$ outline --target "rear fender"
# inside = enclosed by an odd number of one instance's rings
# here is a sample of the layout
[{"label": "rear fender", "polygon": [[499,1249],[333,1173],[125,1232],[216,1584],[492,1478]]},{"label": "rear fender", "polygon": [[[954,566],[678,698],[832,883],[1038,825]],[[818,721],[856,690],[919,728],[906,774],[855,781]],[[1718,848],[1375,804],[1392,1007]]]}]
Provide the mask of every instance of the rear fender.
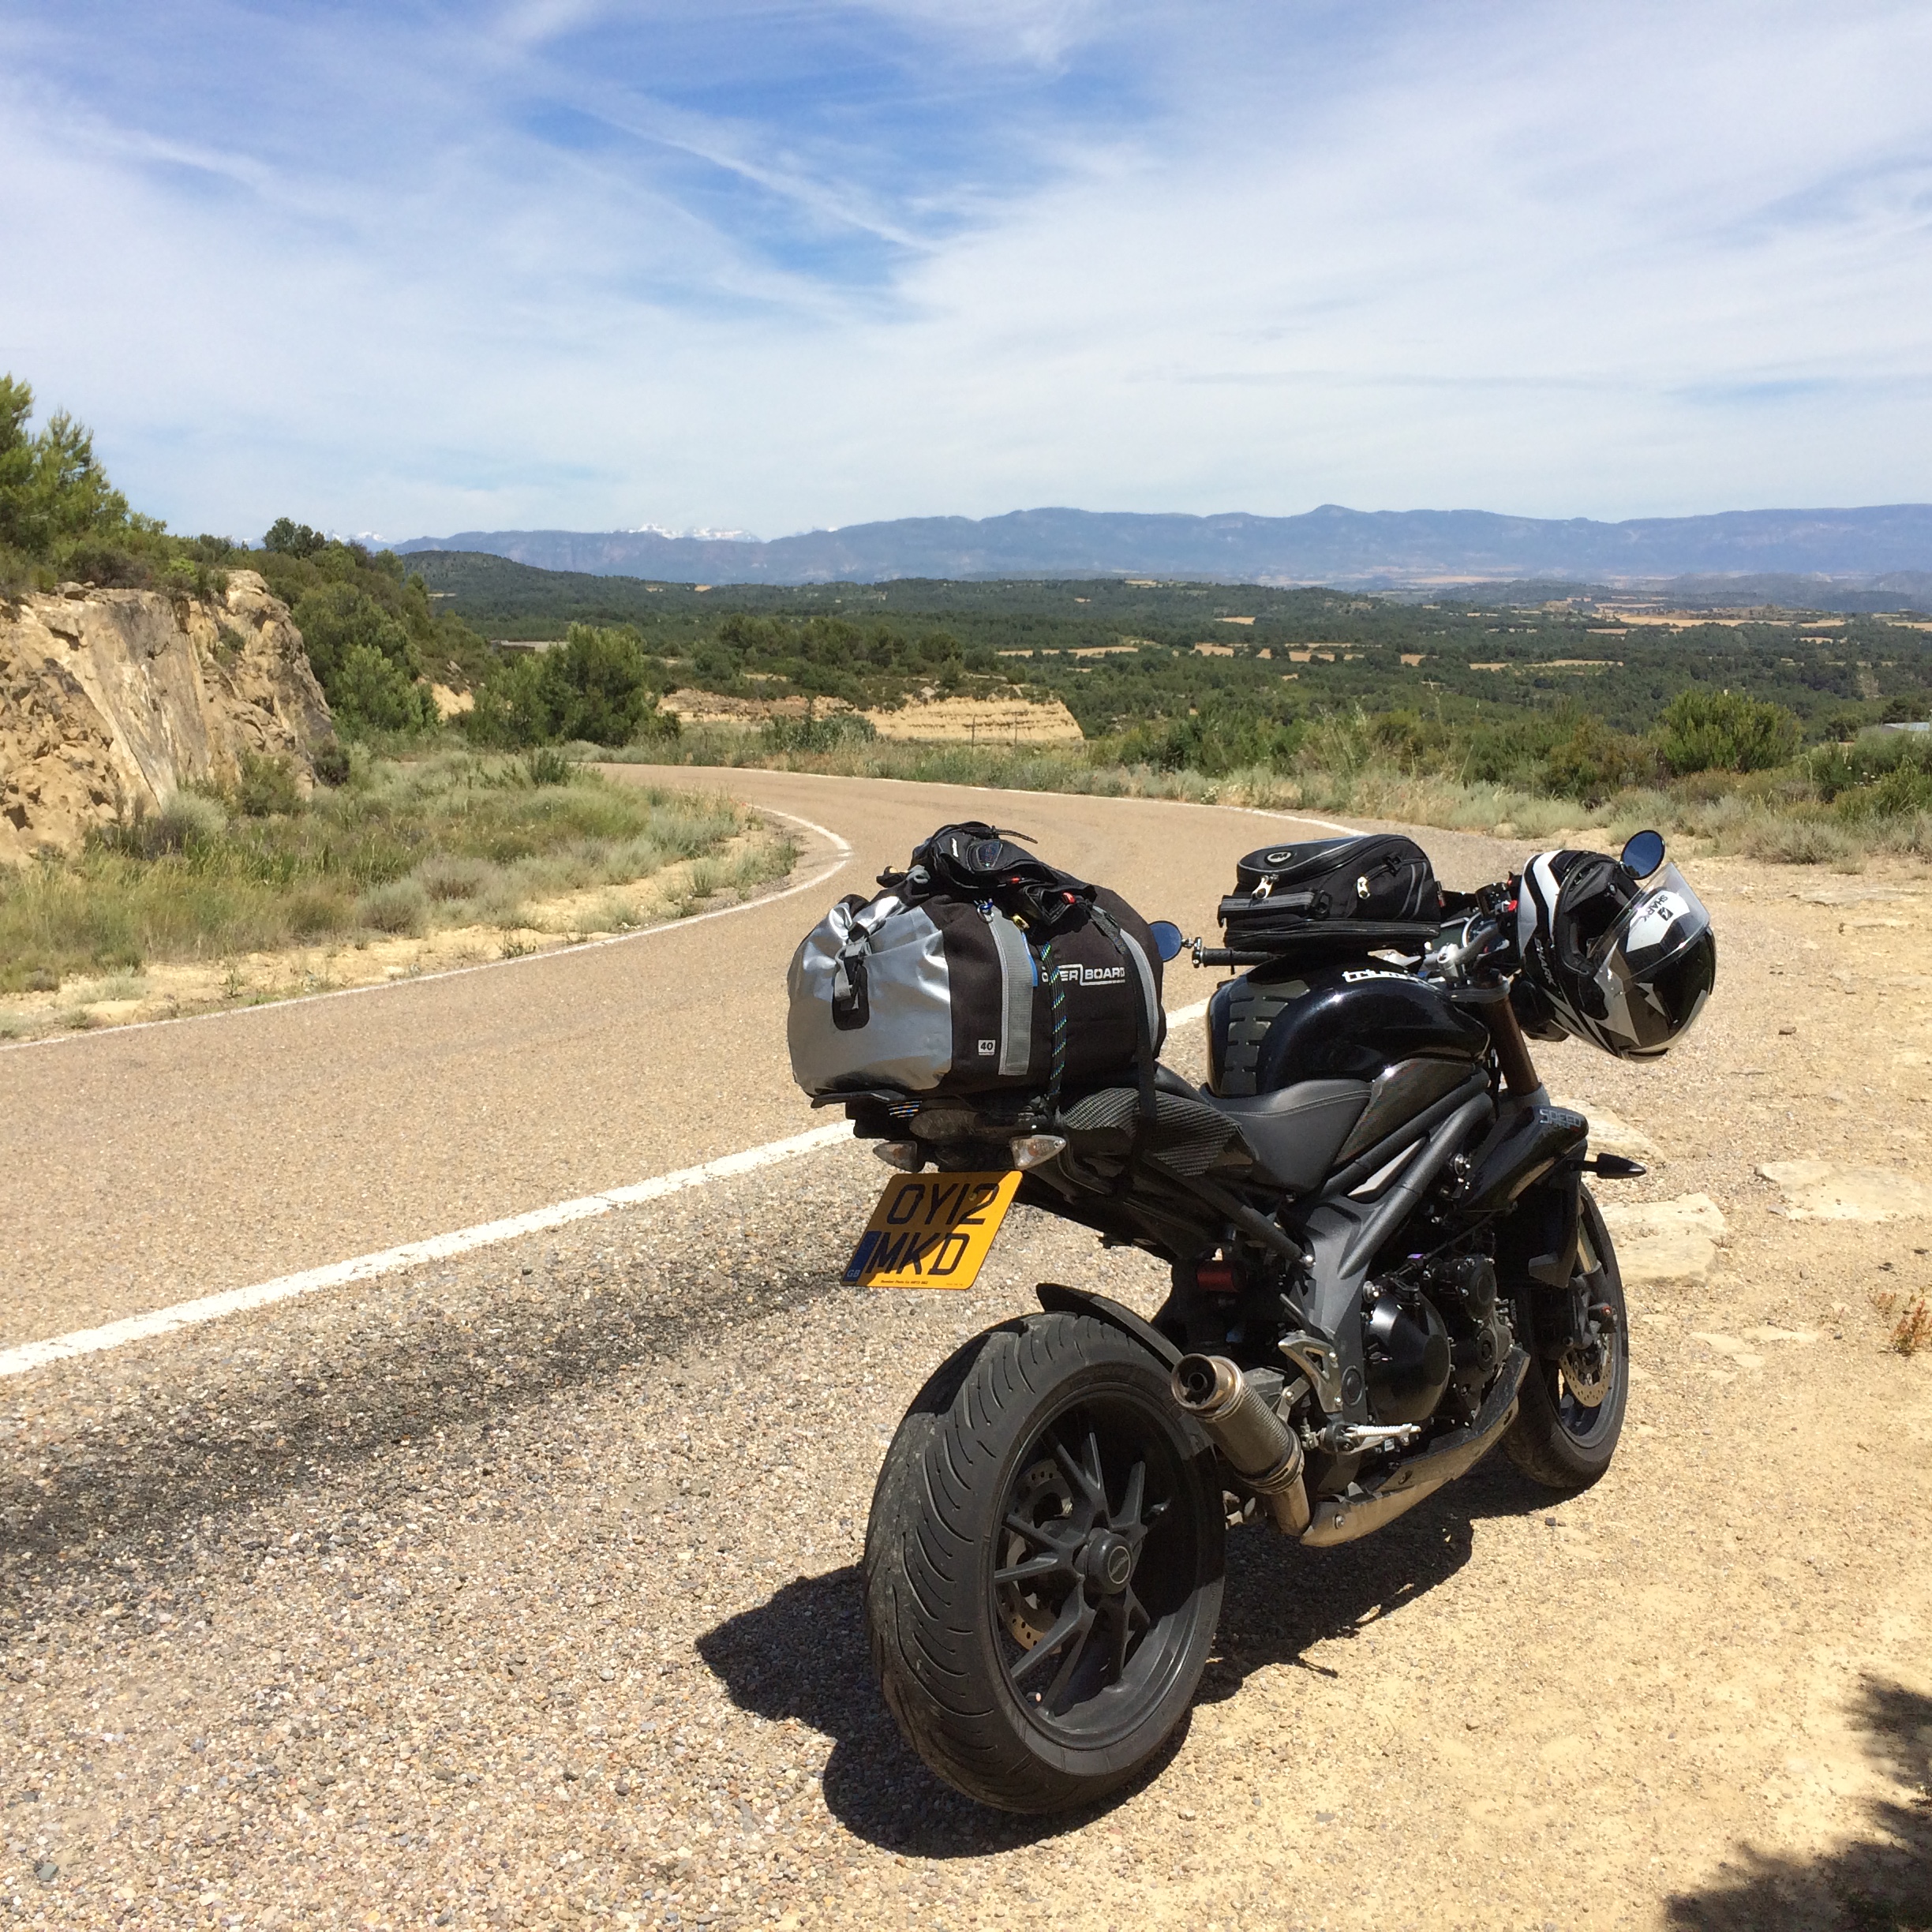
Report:
[{"label": "rear fender", "polygon": [[1043,1282],[1037,1286],[1036,1294],[1041,1306],[1046,1311],[1088,1315],[1117,1329],[1142,1346],[1166,1368],[1170,1370],[1181,1360],[1182,1350],[1130,1309],[1106,1297],[1078,1290],[1058,1284]]}]

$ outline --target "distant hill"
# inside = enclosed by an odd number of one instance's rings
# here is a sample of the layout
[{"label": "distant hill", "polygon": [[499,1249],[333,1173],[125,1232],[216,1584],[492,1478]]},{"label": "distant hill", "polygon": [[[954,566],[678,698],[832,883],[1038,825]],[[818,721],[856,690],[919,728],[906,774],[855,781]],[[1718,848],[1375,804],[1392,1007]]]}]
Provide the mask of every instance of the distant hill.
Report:
[{"label": "distant hill", "polygon": [[986,519],[908,518],[759,541],[665,537],[652,532],[474,531],[397,544],[399,551],[481,551],[542,568],[685,582],[799,584],[913,577],[952,579],[1151,576],[1284,585],[1317,583],[1387,590],[1467,582],[1580,581],[1617,584],[1687,578],[1813,577],[1859,579],[1883,592],[1888,574],[1932,572],[1932,504],[1908,504],[1848,509],[1765,510],[1616,522],[1520,518],[1476,511],[1361,512],[1331,504],[1298,516],[1148,515],[1046,508]]}]

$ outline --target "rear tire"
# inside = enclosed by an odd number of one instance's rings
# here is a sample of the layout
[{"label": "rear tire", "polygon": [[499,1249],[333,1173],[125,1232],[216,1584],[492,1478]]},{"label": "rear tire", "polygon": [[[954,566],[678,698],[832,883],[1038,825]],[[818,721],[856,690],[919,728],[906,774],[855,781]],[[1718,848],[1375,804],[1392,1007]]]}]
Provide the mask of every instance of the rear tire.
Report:
[{"label": "rear tire", "polygon": [[[1607,1319],[1592,1318],[1593,1346],[1581,1355],[1551,1356],[1534,1353],[1521,1390],[1518,1417],[1503,1439],[1503,1448],[1516,1466],[1534,1481],[1550,1488],[1575,1492],[1601,1477],[1612,1459],[1623,1426],[1629,1383],[1628,1329],[1623,1287],[1615,1251],[1596,1201],[1586,1188],[1582,1191],[1578,1256],[1572,1281],[1601,1268],[1601,1279],[1589,1282],[1589,1301],[1608,1311]],[[1518,1297],[1519,1330],[1534,1348],[1535,1326],[1526,1289]]]},{"label": "rear tire", "polygon": [[868,1522],[864,1571],[868,1639],[884,1696],[907,1739],[935,1773],[974,1799],[1009,1811],[1042,1814],[1091,1802],[1128,1783],[1159,1751],[1190,1706],[1215,1631],[1222,1596],[1224,1526],[1221,1487],[1207,1439],[1172,1401],[1164,1369],[1136,1342],[1092,1317],[1055,1312],[1024,1318],[984,1333],[955,1354],[915,1399],[886,1454]]}]

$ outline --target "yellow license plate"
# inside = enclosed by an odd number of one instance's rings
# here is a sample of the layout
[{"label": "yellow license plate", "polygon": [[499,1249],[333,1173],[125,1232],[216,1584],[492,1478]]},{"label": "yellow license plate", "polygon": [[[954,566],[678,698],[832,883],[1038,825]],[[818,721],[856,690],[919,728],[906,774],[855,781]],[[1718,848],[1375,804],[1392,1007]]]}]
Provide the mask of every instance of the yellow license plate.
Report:
[{"label": "yellow license plate", "polygon": [[905,1174],[889,1183],[843,1275],[844,1284],[918,1289],[964,1289],[972,1285],[997,1234],[1023,1176],[1015,1170],[1004,1173]]}]

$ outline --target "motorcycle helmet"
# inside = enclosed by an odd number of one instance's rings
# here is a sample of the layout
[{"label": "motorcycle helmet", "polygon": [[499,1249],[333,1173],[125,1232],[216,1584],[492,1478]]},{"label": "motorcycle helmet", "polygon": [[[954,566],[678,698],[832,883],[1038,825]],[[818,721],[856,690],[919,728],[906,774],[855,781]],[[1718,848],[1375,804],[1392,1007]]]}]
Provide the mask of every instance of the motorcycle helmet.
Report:
[{"label": "motorcycle helmet", "polygon": [[1710,915],[1674,865],[1667,865],[1643,882],[1617,859],[1595,852],[1563,851],[1540,854],[1526,865],[1518,889],[1518,940],[1522,968],[1512,989],[1512,1002],[1526,1031],[1542,1039],[1576,1036],[1620,1058],[1659,1058],[1694,1024],[1715,983],[1716,948]]}]

